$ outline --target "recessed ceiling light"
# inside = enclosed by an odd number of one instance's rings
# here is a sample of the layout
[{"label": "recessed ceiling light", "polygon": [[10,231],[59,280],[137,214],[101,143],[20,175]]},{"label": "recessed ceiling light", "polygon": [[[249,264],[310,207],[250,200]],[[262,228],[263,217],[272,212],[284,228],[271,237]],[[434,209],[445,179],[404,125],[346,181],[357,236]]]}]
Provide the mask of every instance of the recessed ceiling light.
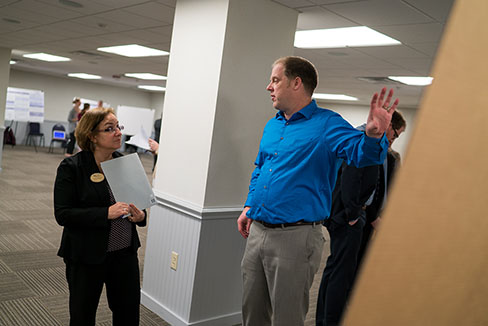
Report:
[{"label": "recessed ceiling light", "polygon": [[136,78],[146,80],[167,80],[167,78],[166,76],[149,73],[125,73],[124,75],[128,77]]},{"label": "recessed ceiling light", "polygon": [[139,85],[138,88],[154,91],[158,91],[163,92],[167,89],[165,87],[150,85]]},{"label": "recessed ceiling light", "polygon": [[135,44],[130,44],[128,45],[124,45],[98,48],[97,50],[129,57],[139,57],[156,56],[160,56],[169,55],[169,52],[164,51],[139,45]]},{"label": "recessed ceiling light", "polygon": [[17,62],[18,61],[12,60],[10,60],[10,64],[16,64]]},{"label": "recessed ceiling light", "polygon": [[44,53],[32,53],[30,54],[24,54],[23,57],[45,61],[52,62],[57,62],[68,61],[72,60],[70,58],[53,55]]},{"label": "recessed ceiling light", "polygon": [[359,100],[355,97],[350,96],[342,94],[333,94],[319,93],[315,93],[311,96],[316,99],[336,100],[352,101],[356,101]]},{"label": "recessed ceiling light", "polygon": [[365,26],[359,26],[355,27],[337,28],[329,29],[311,30],[297,31],[295,34],[295,39],[294,46],[298,48],[330,48],[353,47],[376,46],[394,45],[401,44],[400,42]]},{"label": "recessed ceiling light", "polygon": [[68,73],[68,76],[71,77],[85,79],[101,79],[101,76],[89,74],[83,73]]},{"label": "recessed ceiling light", "polygon": [[414,86],[426,86],[431,84],[433,79],[432,77],[424,77],[394,76],[389,76],[388,78],[392,80],[397,81],[404,84]]},{"label": "recessed ceiling light", "polygon": [[81,8],[84,7],[83,5],[77,2],[69,0],[59,0],[59,3],[64,5],[77,8]]},{"label": "recessed ceiling light", "polygon": [[8,18],[2,18],[3,21],[10,23],[16,24],[20,24],[21,22],[19,20]]}]

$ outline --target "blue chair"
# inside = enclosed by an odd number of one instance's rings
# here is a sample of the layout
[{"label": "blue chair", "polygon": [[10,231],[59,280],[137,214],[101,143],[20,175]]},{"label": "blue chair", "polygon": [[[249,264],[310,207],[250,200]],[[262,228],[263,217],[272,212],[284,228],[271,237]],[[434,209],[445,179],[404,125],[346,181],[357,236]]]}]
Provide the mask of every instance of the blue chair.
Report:
[{"label": "blue chair", "polygon": [[63,124],[55,124],[52,128],[52,137],[48,151],[48,153],[53,153],[54,149],[53,147],[54,143],[58,142],[61,143],[61,146],[64,150],[64,154],[66,151],[66,145],[67,143],[66,130]]},{"label": "blue chair", "polygon": [[[37,146],[42,144],[42,146],[45,146],[45,141],[44,134],[40,132],[40,123],[36,122],[29,122],[28,125],[28,133],[25,144],[28,145],[33,144],[35,148],[36,153],[37,151]],[[36,144],[35,138],[38,138],[38,142]]]}]

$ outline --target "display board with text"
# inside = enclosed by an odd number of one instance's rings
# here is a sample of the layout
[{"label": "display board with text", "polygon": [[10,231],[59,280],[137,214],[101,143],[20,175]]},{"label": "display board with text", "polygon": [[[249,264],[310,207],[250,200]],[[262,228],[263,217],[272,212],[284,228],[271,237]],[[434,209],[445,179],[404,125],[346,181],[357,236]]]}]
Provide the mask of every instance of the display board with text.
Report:
[{"label": "display board with text", "polygon": [[6,105],[5,120],[31,122],[44,122],[44,92],[39,90],[34,90],[18,88],[8,87],[7,90],[7,96]]}]

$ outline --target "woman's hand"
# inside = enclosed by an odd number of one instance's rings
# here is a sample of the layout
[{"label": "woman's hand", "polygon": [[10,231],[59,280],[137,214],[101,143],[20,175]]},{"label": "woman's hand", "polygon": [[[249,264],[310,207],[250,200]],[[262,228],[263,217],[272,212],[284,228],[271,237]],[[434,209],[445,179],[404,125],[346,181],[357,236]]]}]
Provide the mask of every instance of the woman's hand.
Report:
[{"label": "woman's hand", "polygon": [[158,154],[159,144],[159,143],[154,140],[150,138],[149,137],[148,142],[150,147],[150,151],[155,154]]},{"label": "woman's hand", "polygon": [[130,213],[130,206],[126,203],[122,202],[118,202],[109,207],[108,215],[108,219],[115,219]]},{"label": "woman's hand", "polygon": [[136,223],[143,221],[145,217],[145,213],[141,210],[138,209],[134,204],[130,204],[129,207],[129,213],[132,215],[128,217],[129,222],[130,221]]}]

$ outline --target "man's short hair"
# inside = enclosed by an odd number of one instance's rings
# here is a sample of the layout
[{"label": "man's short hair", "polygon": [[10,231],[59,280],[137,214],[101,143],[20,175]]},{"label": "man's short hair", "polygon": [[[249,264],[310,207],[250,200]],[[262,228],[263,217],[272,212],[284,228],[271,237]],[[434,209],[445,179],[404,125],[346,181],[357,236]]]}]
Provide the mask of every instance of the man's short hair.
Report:
[{"label": "man's short hair", "polygon": [[95,108],[97,109],[88,110],[82,117],[77,126],[75,130],[75,137],[78,144],[81,149],[85,151],[89,151],[93,152],[95,150],[95,146],[91,138],[93,136],[98,132],[97,129],[98,125],[110,114],[115,114],[113,108]]},{"label": "man's short hair", "polygon": [[284,72],[286,77],[291,80],[297,77],[300,77],[305,89],[311,97],[318,83],[318,74],[316,69],[314,65],[308,60],[304,58],[296,56],[288,56],[277,59],[274,63],[273,67],[278,64],[282,64],[284,68]]},{"label": "man's short hair", "polygon": [[402,113],[397,110],[396,109],[393,113],[392,117],[391,122],[393,129],[398,130],[405,126],[406,129],[406,121]]}]

